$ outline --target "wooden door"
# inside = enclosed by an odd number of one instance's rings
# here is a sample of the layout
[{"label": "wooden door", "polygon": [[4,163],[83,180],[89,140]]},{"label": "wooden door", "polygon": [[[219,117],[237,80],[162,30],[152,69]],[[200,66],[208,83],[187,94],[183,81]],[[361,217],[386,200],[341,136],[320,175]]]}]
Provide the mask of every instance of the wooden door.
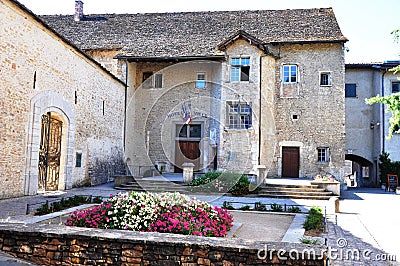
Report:
[{"label": "wooden door", "polygon": [[282,177],[299,177],[299,160],[300,156],[299,147],[282,147]]},{"label": "wooden door", "polygon": [[195,165],[194,170],[195,171],[200,169],[200,155],[201,155],[199,146],[200,142],[198,141],[177,141],[177,145],[175,153],[175,172],[182,172],[182,164],[186,162],[190,162],[194,164]]}]

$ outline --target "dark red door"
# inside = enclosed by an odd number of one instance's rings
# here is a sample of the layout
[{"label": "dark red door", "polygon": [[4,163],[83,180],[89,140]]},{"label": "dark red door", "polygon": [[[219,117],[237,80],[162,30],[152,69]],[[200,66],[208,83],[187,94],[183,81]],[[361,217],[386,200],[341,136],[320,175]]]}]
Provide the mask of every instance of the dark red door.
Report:
[{"label": "dark red door", "polygon": [[299,158],[300,156],[299,147],[282,147],[282,177],[299,177]]},{"label": "dark red door", "polygon": [[194,164],[195,165],[194,170],[194,171],[199,170],[200,166],[200,150],[199,143],[201,142],[195,141],[178,141],[175,153],[175,172],[182,172],[182,164],[186,162],[190,162]]}]

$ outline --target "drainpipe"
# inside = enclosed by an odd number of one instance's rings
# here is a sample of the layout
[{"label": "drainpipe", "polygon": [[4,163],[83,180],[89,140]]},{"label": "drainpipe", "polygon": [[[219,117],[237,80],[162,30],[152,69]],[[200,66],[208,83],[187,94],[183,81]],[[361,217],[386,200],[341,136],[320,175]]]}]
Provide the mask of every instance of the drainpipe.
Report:
[{"label": "drainpipe", "polygon": [[[381,104],[381,117],[382,115],[381,123],[382,127],[381,125],[381,153],[384,153],[385,151],[385,113],[385,109],[384,104]],[[383,98],[384,96],[384,79],[386,72],[387,74],[387,69],[384,69],[384,72],[382,73],[381,80],[381,94]]]},{"label": "drainpipe", "polygon": [[127,102],[128,84],[128,65],[129,67],[128,61],[129,60],[125,59],[125,66],[126,70],[125,77],[125,87],[124,104],[124,121],[123,138],[123,144],[124,152],[126,152],[126,134],[127,124],[126,126],[127,118]]},{"label": "drainpipe", "polygon": [[261,143],[262,145],[261,136],[262,131],[261,129],[261,125],[262,107],[262,60],[263,56],[260,56],[259,71],[259,110],[259,128],[258,132],[259,136],[259,142],[258,161],[258,165],[261,165]]},{"label": "drainpipe", "polygon": [[[384,104],[380,103],[381,108],[381,112],[380,116],[381,116],[380,120],[381,124],[380,132],[381,134],[380,138],[381,144],[381,151],[380,149],[381,154],[385,152],[385,139],[384,141],[385,133],[385,111]],[[384,97],[385,95],[384,84],[384,79],[386,72],[387,74],[387,69],[381,66],[377,65],[373,65],[372,68],[377,69],[380,71],[384,71],[383,72],[381,76],[381,97]]]}]

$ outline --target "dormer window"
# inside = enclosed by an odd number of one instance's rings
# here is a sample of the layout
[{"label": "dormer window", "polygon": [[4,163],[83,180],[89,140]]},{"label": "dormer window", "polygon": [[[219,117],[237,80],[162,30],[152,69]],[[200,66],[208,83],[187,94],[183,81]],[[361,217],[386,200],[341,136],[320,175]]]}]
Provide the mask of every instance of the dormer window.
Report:
[{"label": "dormer window", "polygon": [[235,57],[231,58],[231,76],[230,78],[231,82],[249,81],[250,71],[250,57]]}]

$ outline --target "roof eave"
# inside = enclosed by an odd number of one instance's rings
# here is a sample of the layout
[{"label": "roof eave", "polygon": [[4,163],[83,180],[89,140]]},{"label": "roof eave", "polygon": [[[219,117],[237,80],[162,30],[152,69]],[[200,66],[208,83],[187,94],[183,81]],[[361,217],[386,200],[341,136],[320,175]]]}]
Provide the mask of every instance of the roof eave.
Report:
[{"label": "roof eave", "polygon": [[116,59],[125,60],[129,62],[179,62],[190,61],[203,60],[220,61],[224,61],[226,60],[225,55],[221,55],[201,56],[170,56],[150,57],[132,56],[122,55],[118,55],[114,57]]},{"label": "roof eave", "polygon": [[324,43],[345,43],[349,40],[347,39],[337,39],[335,40],[302,40],[284,41],[272,41],[268,43],[274,45],[285,44],[307,44]]}]

